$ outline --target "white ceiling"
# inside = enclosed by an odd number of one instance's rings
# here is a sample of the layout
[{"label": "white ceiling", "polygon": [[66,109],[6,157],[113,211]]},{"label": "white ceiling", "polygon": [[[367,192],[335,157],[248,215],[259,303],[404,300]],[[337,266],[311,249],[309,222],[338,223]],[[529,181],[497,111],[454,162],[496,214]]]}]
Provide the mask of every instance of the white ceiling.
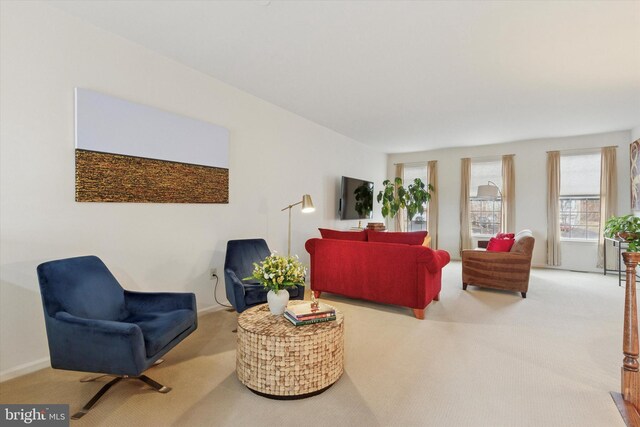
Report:
[{"label": "white ceiling", "polygon": [[271,1],[80,1],[48,2],[52,5],[309,119],[384,152],[404,152],[454,146],[467,146],[545,137],[584,134],[627,129],[640,125],[640,1],[570,2],[548,1],[530,2],[472,2],[332,1],[287,2]]}]

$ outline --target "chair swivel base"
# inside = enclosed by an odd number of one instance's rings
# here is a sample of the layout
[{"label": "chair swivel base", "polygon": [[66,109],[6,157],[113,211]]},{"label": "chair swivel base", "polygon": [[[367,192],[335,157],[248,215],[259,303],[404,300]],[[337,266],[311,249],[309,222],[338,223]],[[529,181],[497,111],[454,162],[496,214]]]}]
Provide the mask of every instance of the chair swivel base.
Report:
[{"label": "chair swivel base", "polygon": [[[88,413],[104,394],[113,386],[124,379],[135,379],[143,382],[151,387],[160,393],[168,393],[172,388],[163,385],[144,375],[132,377],[130,376],[123,375],[121,376],[117,376],[105,385],[85,404],[81,410],[71,416],[71,419],[78,420]],[[108,375],[104,374],[84,378],[79,381],[83,382],[91,382]],[[158,365],[164,361],[160,358],[153,366]]]}]

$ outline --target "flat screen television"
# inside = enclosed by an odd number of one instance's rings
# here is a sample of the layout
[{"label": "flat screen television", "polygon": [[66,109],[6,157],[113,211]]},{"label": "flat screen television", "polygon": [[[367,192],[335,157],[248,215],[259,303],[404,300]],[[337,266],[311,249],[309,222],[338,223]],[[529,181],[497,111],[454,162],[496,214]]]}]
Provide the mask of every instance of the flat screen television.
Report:
[{"label": "flat screen television", "polygon": [[360,179],[352,178],[343,176],[341,183],[341,194],[339,202],[339,216],[341,220],[368,219],[372,218],[373,204],[373,182]]}]

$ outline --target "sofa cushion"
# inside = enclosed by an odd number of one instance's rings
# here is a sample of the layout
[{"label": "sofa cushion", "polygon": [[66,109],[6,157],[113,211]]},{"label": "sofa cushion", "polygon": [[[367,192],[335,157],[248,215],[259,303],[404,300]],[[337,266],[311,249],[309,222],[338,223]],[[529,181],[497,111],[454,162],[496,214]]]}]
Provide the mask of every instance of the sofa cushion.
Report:
[{"label": "sofa cushion", "polygon": [[498,252],[509,252],[515,241],[515,239],[511,238],[501,238],[503,239],[495,238],[491,238],[486,249],[487,251]]},{"label": "sofa cushion", "polygon": [[185,309],[181,309],[168,312],[156,312],[135,314],[124,320],[124,322],[136,324],[141,329],[145,345],[147,357],[152,357],[179,335],[193,325],[196,320],[196,315],[193,310]]},{"label": "sofa cushion", "polygon": [[405,232],[382,232],[371,230],[367,230],[367,240],[371,242],[392,243],[415,245],[423,245],[423,244],[428,234],[428,231]]},{"label": "sofa cushion", "polygon": [[367,241],[367,234],[365,230],[357,231],[341,231],[329,229],[319,228],[322,238],[329,239],[341,240],[358,241]]}]

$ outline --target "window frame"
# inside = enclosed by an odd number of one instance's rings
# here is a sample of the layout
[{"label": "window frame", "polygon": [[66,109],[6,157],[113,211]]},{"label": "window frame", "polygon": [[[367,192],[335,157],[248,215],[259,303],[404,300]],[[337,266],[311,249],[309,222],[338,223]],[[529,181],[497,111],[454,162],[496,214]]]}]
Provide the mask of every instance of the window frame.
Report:
[{"label": "window frame", "polygon": [[[497,199],[493,200],[482,199],[475,196],[470,196],[468,201],[469,205],[469,220],[470,234],[472,239],[485,239],[494,236],[502,230],[502,197],[500,194]],[[493,209],[489,210],[481,210],[478,212],[482,213],[486,212],[491,216],[492,216],[498,220],[489,223],[493,225],[492,230],[496,230],[495,233],[475,233],[473,229],[473,214],[478,211],[472,209],[473,202],[484,202],[491,203]],[[493,156],[476,159],[471,158],[471,176],[469,177],[470,183],[470,186],[473,181],[473,168],[474,164],[478,165],[480,164],[493,163],[497,164],[500,178],[499,180],[500,184],[498,187],[501,195],[503,190],[502,175],[502,156]],[[477,188],[470,188],[470,193],[477,192]]]},{"label": "window frame", "polygon": [[[560,232],[560,242],[569,242],[578,243],[597,244],[599,239],[597,232],[594,238],[582,237],[562,237],[563,212],[562,208],[563,200],[571,199],[576,200],[598,200],[598,207],[597,212],[600,216],[600,206],[601,200],[599,191],[595,194],[564,195],[561,193],[559,194],[558,209]],[[602,155],[600,150],[588,148],[588,149],[565,152],[560,152],[560,173],[562,176],[562,158],[586,155],[590,155],[597,154]],[[585,221],[585,235],[588,235],[589,229],[589,223]],[[599,182],[601,171],[599,166],[596,170],[598,177]],[[593,211],[586,210],[578,212],[588,214]],[[571,222],[568,226],[572,226]],[[598,223],[601,219],[599,217]]]},{"label": "window frame", "polygon": [[[560,216],[559,220],[560,232],[560,242],[573,242],[598,243],[598,231],[596,232],[595,237],[591,238],[587,237],[567,237],[562,235],[563,231],[562,229],[563,225],[563,212],[562,208],[563,204],[563,200],[590,201],[598,200],[598,208],[592,211],[588,209],[574,211],[569,209],[569,217],[573,216],[572,212],[577,212],[577,214],[584,214],[588,219],[589,213],[596,213],[600,216],[600,202],[601,204],[600,194],[591,194],[587,195],[576,195],[564,196],[560,195],[559,200],[559,206],[558,211]],[[587,219],[585,219],[584,228],[585,230],[584,235],[588,236],[590,227]],[[570,218],[568,227],[574,227]],[[580,227],[580,222],[576,225]],[[565,225],[566,227],[566,219],[564,220]]]}]

